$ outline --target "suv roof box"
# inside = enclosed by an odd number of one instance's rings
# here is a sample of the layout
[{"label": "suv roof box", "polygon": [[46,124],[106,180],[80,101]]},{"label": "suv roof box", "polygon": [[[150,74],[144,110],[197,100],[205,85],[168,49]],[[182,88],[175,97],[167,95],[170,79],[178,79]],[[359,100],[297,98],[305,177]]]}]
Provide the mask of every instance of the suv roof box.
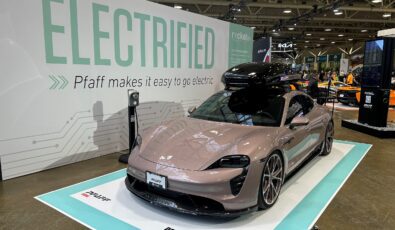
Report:
[{"label": "suv roof box", "polygon": [[240,87],[263,86],[283,85],[295,81],[300,80],[300,75],[292,74],[290,69],[284,64],[278,63],[244,63],[231,68],[224,73],[222,77],[222,81],[227,88],[232,87]]}]

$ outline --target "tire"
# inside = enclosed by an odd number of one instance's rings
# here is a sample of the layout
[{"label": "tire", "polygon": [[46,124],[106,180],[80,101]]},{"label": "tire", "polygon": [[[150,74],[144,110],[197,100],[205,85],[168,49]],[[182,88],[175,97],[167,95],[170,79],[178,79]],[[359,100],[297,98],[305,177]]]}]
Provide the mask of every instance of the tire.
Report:
[{"label": "tire", "polygon": [[323,156],[329,155],[332,149],[333,141],[334,129],[334,125],[333,121],[329,121],[328,125],[327,126],[325,134],[325,138],[321,146],[321,148],[320,155]]},{"label": "tire", "polygon": [[279,152],[273,152],[268,158],[265,163],[262,173],[259,190],[258,199],[258,208],[261,210],[267,209],[274,205],[277,200],[280,193],[284,178],[284,164],[281,156]]}]

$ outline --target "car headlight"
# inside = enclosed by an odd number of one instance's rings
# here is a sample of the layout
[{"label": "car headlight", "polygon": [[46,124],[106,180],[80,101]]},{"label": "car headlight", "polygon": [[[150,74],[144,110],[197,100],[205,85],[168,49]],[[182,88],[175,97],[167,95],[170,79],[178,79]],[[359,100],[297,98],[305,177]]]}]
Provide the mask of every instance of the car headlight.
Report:
[{"label": "car headlight", "polygon": [[250,164],[250,160],[248,156],[242,155],[234,155],[230,156],[226,156],[217,161],[208,167],[207,169],[222,168],[242,168],[246,167]]}]

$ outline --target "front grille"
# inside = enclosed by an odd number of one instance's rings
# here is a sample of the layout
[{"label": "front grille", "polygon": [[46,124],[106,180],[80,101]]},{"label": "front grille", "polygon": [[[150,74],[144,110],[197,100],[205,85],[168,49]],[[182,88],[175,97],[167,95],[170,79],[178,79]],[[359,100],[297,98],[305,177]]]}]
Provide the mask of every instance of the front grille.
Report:
[{"label": "front grille", "polygon": [[145,198],[156,199],[153,201],[162,205],[174,208],[195,211],[199,210],[205,212],[224,212],[225,210],[222,204],[214,200],[208,198],[192,195],[182,193],[174,191],[161,189],[147,184],[147,183],[141,181],[128,174],[127,177],[130,183],[134,190],[141,194],[144,194]]}]

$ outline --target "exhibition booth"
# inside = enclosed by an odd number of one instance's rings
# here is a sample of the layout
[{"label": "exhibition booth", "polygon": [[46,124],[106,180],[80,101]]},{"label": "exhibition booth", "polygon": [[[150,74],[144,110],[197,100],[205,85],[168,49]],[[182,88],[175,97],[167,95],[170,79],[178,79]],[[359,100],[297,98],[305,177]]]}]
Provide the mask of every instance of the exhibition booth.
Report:
[{"label": "exhibition booth", "polygon": [[[339,10],[354,12],[353,2],[326,2],[313,6],[288,2],[240,1],[156,1],[134,0],[104,1],[51,0],[17,1],[6,0],[0,4],[0,67],[2,71],[0,90],[0,226],[23,229],[29,227],[70,229],[84,226],[90,229],[317,229],[321,226],[343,228],[366,226],[362,219],[369,220],[368,227],[387,228],[395,225],[388,219],[379,224],[371,205],[387,210],[389,205],[381,197],[389,197],[391,167],[395,126],[394,30],[384,30],[373,36],[353,43],[351,49],[340,46],[334,50],[334,44],[346,44],[354,39],[341,40],[344,35],[356,36],[350,26],[330,44],[325,34],[333,29],[316,27],[313,20],[334,21]],[[282,14],[278,22],[267,25],[267,16],[272,21]],[[357,24],[356,13],[346,19]],[[366,3],[354,3],[362,12]],[[377,189],[380,195],[371,194]]]}]

